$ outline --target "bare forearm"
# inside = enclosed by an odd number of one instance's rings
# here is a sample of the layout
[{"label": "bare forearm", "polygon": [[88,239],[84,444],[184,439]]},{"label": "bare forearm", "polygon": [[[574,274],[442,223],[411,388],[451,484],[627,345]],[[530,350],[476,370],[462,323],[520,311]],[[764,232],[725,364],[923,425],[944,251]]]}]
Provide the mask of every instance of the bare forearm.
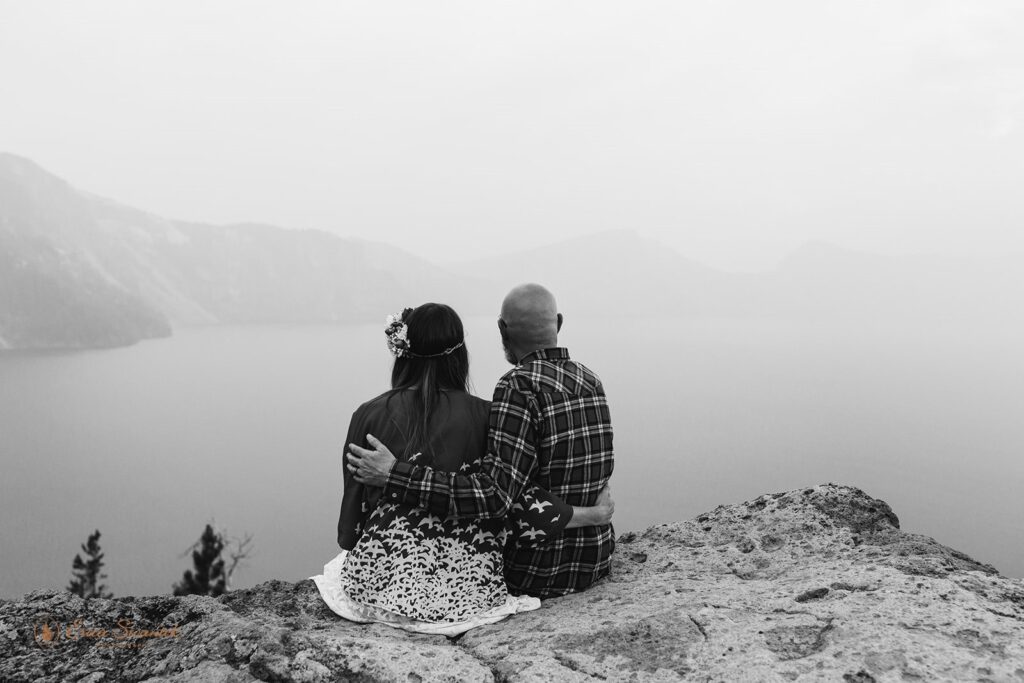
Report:
[{"label": "bare forearm", "polygon": [[572,506],[573,514],[566,528],[575,528],[607,524],[609,520],[607,515],[603,513],[602,509],[598,507],[588,507]]},{"label": "bare forearm", "polygon": [[606,484],[599,494],[596,505],[584,507],[573,506],[573,516],[565,528],[574,528],[605,525],[610,523],[613,515],[615,506],[614,501],[611,497],[609,486]]}]

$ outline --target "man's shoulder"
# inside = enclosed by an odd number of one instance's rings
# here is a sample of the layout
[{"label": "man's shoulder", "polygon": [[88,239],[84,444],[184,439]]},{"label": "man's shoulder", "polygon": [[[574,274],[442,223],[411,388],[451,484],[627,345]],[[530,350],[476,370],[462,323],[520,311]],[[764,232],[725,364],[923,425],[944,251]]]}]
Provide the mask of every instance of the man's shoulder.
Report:
[{"label": "man's shoulder", "polygon": [[528,394],[533,393],[534,388],[529,381],[527,376],[522,371],[522,365],[516,365],[499,378],[495,386],[492,398],[491,405],[492,410],[496,405],[505,402],[511,393]]},{"label": "man's shoulder", "polygon": [[511,387],[526,388],[534,392],[554,392],[576,394],[585,394],[603,392],[603,387],[600,377],[586,365],[569,357],[567,351],[555,357],[541,355],[528,358],[507,373],[501,380]]},{"label": "man's shoulder", "polygon": [[588,386],[596,388],[601,386],[602,384],[601,380],[597,373],[595,372],[587,366],[577,361],[569,361],[572,365],[575,371],[575,374],[579,377],[581,382]]},{"label": "man's shoulder", "polygon": [[499,379],[496,385],[497,388],[503,388],[512,385],[521,374],[522,366],[517,364],[512,368],[505,372]]}]

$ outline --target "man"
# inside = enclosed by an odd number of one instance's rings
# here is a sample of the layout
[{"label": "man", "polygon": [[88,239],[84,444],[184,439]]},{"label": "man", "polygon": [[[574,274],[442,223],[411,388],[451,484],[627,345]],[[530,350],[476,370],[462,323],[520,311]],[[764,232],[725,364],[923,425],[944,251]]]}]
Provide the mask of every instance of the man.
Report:
[{"label": "man", "polygon": [[[601,381],[590,369],[570,359],[568,351],[556,344],[563,320],[551,292],[537,284],[524,284],[513,289],[504,299],[498,324],[507,360],[516,366],[498,381],[491,404],[487,454],[479,474],[460,475],[398,461],[371,435],[366,436],[376,451],[350,444],[349,464],[357,481],[384,487],[382,500],[425,508],[440,516],[470,517],[503,517],[510,513],[524,489],[537,484],[572,506],[594,506],[612,474],[614,460],[610,416]],[[614,532],[611,523],[563,529],[560,535],[542,544],[530,543],[530,533],[510,541],[505,551],[505,578],[511,591],[546,598],[583,590],[608,573],[614,545]]]}]

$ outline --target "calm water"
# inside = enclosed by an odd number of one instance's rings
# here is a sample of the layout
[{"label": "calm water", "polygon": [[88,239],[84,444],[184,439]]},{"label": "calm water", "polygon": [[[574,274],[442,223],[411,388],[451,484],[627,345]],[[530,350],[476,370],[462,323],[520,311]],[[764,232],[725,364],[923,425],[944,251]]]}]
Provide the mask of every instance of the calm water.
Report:
[{"label": "calm water", "polygon": [[[271,578],[295,580],[311,576],[336,553],[335,528],[341,493],[340,454],[349,416],[358,404],[386,389],[390,365],[379,325],[354,327],[220,328],[181,331],[174,337],[119,350],[0,356],[0,595],[11,598],[36,587],[65,587],[74,555],[93,529],[101,529],[109,585],[116,595],[167,593],[191,562],[183,553],[212,519],[232,533],[253,533],[256,552],[235,581],[240,588]],[[616,423],[617,466],[613,487],[619,532],[691,517],[724,503],[828,481],[855,485],[892,504],[906,530],[930,535],[1014,576],[1024,576],[1024,335],[1006,331],[908,330],[743,321],[666,322],[569,319],[561,342],[604,377]],[[492,319],[467,320],[476,393],[488,397],[494,381],[505,369]]]}]

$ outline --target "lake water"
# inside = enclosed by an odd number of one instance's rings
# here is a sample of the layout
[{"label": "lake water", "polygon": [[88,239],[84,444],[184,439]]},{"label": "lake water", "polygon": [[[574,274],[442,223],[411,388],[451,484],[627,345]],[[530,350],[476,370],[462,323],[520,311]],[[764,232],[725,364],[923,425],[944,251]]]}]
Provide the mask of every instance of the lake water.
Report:
[{"label": "lake water", "polygon": [[[349,416],[357,405],[387,388],[390,364],[379,325],[343,327],[223,327],[178,331],[174,337],[109,351],[0,355],[0,597],[15,597],[35,587],[66,587],[73,557],[92,530],[101,529],[109,586],[116,595],[168,593],[192,560],[183,554],[211,519],[233,534],[252,533],[256,550],[235,581],[240,588],[271,578],[298,580],[317,573],[336,552],[335,528],[341,493],[341,451]],[[854,485],[890,503],[907,531],[927,534],[1019,578],[1024,569],[1024,333],[1004,330],[910,329],[857,325],[750,321],[578,320],[568,319],[560,341],[605,380],[616,432],[616,470],[612,485],[618,532],[692,517],[717,505],[828,481]],[[486,397],[505,368],[493,319],[466,320],[475,391]]]}]

